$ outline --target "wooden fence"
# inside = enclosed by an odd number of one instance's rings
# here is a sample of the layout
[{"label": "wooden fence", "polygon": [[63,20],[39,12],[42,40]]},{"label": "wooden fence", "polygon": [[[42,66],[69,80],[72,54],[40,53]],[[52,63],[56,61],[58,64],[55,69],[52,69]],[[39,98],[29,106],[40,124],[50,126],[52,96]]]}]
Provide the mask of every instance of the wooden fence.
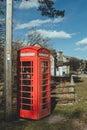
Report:
[{"label": "wooden fence", "polygon": [[56,104],[63,104],[74,103],[76,99],[75,85],[76,84],[71,84],[70,82],[66,83],[68,82],[65,83],[65,82],[61,83],[56,83],[52,88],[51,94],[51,98],[55,100]]},{"label": "wooden fence", "polygon": [[[54,103],[59,104],[63,104],[74,103],[75,101],[75,94],[76,96],[75,89],[75,85],[71,85],[70,83],[66,83],[65,85],[65,82],[61,84],[62,83],[57,82],[59,83],[52,84],[51,87],[51,96],[52,104],[56,104]],[[0,108],[3,108],[4,102],[4,83],[0,83]],[[16,107],[17,109],[17,87],[14,86],[12,90],[13,93],[11,94],[13,95],[12,98],[12,103],[13,107]]]}]

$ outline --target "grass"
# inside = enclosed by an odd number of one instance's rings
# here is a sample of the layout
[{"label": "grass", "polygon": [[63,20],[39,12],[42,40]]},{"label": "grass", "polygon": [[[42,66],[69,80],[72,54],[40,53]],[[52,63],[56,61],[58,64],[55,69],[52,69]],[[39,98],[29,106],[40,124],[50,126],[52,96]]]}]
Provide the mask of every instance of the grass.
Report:
[{"label": "grass", "polygon": [[59,130],[57,129],[62,130],[71,130],[69,128],[71,127],[71,123],[66,123],[66,124],[63,122],[56,123],[50,124],[45,122],[45,119],[41,119],[43,120],[35,121],[27,120],[21,121],[7,122],[1,121],[0,124],[0,129],[3,130]]},{"label": "grass", "polygon": [[46,120],[48,117],[42,119],[38,121],[26,120],[21,120],[9,122],[5,122],[4,119],[3,115],[3,111],[0,111],[0,130],[76,130],[74,129],[79,130],[81,130],[83,126],[84,123],[81,122],[83,122],[87,123],[87,78],[82,78],[82,82],[76,83],[76,98],[77,102],[75,104],[71,105],[57,105],[54,109],[51,115],[53,116],[58,115],[60,115],[64,117],[66,119],[63,121],[51,123],[46,122]]},{"label": "grass", "polygon": [[76,92],[76,103],[72,105],[61,106],[57,106],[55,109],[54,113],[56,114],[60,113],[64,115],[70,115],[70,114],[75,112],[78,111],[84,113],[86,113],[87,111],[87,78],[82,78],[81,82],[77,83],[76,84],[75,90]]}]

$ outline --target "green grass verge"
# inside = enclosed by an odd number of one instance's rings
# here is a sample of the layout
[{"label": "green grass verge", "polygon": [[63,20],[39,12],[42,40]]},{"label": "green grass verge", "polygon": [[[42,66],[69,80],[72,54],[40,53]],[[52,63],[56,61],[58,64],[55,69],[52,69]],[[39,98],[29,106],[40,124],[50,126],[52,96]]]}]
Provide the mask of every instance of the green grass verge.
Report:
[{"label": "green grass verge", "polygon": [[73,113],[74,114],[75,112],[75,116],[77,112],[78,116],[82,115],[83,114],[87,113],[87,78],[82,78],[81,82],[77,83],[76,84],[75,88],[76,94],[76,102],[74,104],[70,105],[57,105],[57,106],[54,111],[53,113],[56,114],[60,113],[61,114],[65,116],[73,115],[71,114]]}]

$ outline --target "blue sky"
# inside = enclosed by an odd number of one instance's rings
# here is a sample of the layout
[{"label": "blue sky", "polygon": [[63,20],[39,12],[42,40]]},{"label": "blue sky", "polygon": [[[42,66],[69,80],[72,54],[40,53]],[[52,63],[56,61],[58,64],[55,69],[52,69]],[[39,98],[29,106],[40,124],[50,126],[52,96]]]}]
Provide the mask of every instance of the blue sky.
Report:
[{"label": "blue sky", "polygon": [[37,32],[39,32],[43,37],[47,37],[50,39],[49,42],[57,52],[58,51],[61,49],[63,51],[64,55],[75,57],[82,59],[86,59],[87,61],[87,26],[87,0],[54,0],[55,3],[54,6],[56,9],[65,10],[65,16],[62,18],[60,17],[52,19],[44,16],[41,16],[41,14],[38,10],[37,12],[38,4],[37,0],[30,0],[26,2],[23,0],[22,1],[21,3],[13,3],[13,39],[16,40],[20,40],[26,42],[27,40],[27,36],[29,32],[30,29],[35,28]]}]

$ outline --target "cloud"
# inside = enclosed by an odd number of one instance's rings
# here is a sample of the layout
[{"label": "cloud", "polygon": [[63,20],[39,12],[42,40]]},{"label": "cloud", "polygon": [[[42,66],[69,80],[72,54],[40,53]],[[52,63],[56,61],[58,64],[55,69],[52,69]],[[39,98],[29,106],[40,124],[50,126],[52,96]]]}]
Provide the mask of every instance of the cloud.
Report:
[{"label": "cloud", "polygon": [[17,24],[16,29],[21,29],[30,28],[42,25],[43,24],[51,22],[51,20],[49,19],[45,20],[41,20],[37,19],[38,20],[33,20],[27,23],[21,24]]},{"label": "cloud", "polygon": [[87,37],[77,42],[76,45],[87,45]]},{"label": "cloud", "polygon": [[64,18],[58,17],[59,18],[54,18],[53,21],[51,20],[53,23],[58,23],[64,20]]},{"label": "cloud", "polygon": [[25,9],[34,8],[38,8],[39,5],[38,0],[31,0],[27,1],[23,0],[22,1],[19,6],[19,9]]},{"label": "cloud", "polygon": [[81,47],[75,48],[75,51],[86,51],[87,50],[87,46],[83,47],[79,48]]},{"label": "cloud", "polygon": [[63,38],[61,39],[71,38],[71,35],[63,31],[58,31],[60,32],[53,30],[54,31],[50,30],[42,30],[40,29],[35,31],[40,34],[41,34],[42,37],[47,38],[52,38],[50,39],[57,38]]},{"label": "cloud", "polygon": [[79,47],[74,49],[76,51],[78,51],[82,49]]},{"label": "cloud", "polygon": [[50,19],[42,20],[38,19],[30,21],[30,22],[22,24],[17,24],[15,28],[16,30],[19,29],[32,28],[32,27],[41,26],[42,24],[51,23],[58,23],[62,21],[64,19],[62,18],[58,17],[60,18],[53,19],[55,20]]}]

